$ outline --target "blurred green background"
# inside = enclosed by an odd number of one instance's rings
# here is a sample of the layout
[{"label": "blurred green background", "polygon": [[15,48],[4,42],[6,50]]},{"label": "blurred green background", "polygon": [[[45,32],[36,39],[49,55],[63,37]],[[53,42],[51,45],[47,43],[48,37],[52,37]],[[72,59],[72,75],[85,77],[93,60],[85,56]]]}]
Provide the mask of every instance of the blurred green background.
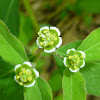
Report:
[{"label": "blurred green background", "polygon": [[[36,54],[37,54],[39,50],[38,49],[35,42],[36,41],[38,26],[41,27],[46,25],[51,26],[55,26],[59,28],[61,32],[61,36],[63,40],[63,45],[76,40],[82,40],[93,30],[99,27],[100,27],[100,0],[0,0],[0,19],[4,21],[7,25],[13,35],[20,39],[26,49],[28,55],[30,59],[30,60],[34,62],[34,58],[36,58]],[[39,71],[41,76],[46,80],[47,80],[51,87],[53,92],[54,100],[63,100],[62,89],[62,78],[60,74],[58,73],[55,61],[53,57],[53,55],[44,53],[43,52],[36,66],[38,71]],[[88,95],[87,100],[100,100],[100,97],[99,97]],[[25,1],[29,1],[28,2],[30,5],[32,12],[27,10],[28,8],[27,9],[28,5],[27,3],[25,7]],[[34,56],[30,58],[31,55],[33,55]],[[29,14],[32,13],[33,15]],[[31,18],[34,17],[36,18]]]}]

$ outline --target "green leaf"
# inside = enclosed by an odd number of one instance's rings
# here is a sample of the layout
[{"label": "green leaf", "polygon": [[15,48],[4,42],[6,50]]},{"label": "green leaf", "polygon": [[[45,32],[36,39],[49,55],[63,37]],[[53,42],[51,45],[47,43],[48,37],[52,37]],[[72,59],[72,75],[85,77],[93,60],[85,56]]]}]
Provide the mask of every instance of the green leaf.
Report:
[{"label": "green leaf", "polygon": [[19,40],[10,33],[5,24],[1,21],[0,22],[0,55],[4,60],[9,62],[13,64],[21,64],[25,61],[27,60],[27,59],[23,45],[21,44]]},{"label": "green leaf", "polygon": [[86,100],[86,92],[85,81],[83,77],[80,73],[79,70],[77,73],[73,73],[70,71],[68,70],[70,69],[66,69],[63,76],[63,88],[64,96],[64,100]]},{"label": "green leaf", "polygon": [[[53,73],[50,78],[49,81],[49,83],[51,87],[53,92],[57,92],[61,90],[62,88],[62,78],[60,74],[59,75],[58,71],[57,71],[53,72]],[[55,82],[55,80],[56,80],[56,81]]]},{"label": "green leaf", "polygon": [[45,82],[47,81],[45,81],[41,78],[40,77],[36,79],[36,82],[34,86],[29,88],[25,88],[24,93],[25,100],[52,100],[52,93],[51,89],[47,83]]},{"label": "green leaf", "polygon": [[21,42],[22,42],[24,46],[27,46],[30,40],[32,40],[34,36],[33,30],[33,26],[30,18],[29,17],[25,17],[21,12],[20,17],[20,31],[19,38]]},{"label": "green leaf", "polygon": [[54,56],[56,63],[59,73],[63,76],[63,72],[65,71],[66,67],[63,62],[63,59],[59,58],[61,57]]},{"label": "green leaf", "polygon": [[79,12],[83,13],[84,12],[96,14],[96,13],[100,13],[100,9],[99,4],[100,4],[100,0],[77,0],[75,7],[77,12]]},{"label": "green leaf", "polygon": [[100,61],[99,63],[97,62],[92,62],[90,63],[86,63],[85,67],[84,68],[83,67],[81,71],[86,81],[86,83],[87,93],[93,95],[99,95],[100,97]]},{"label": "green leaf", "polygon": [[63,94],[61,94],[57,96],[53,99],[56,100],[63,100]]},{"label": "green leaf", "polygon": [[19,13],[18,15],[19,9],[19,0],[0,0],[0,19],[4,21],[5,22],[7,26],[10,30],[13,35],[18,36],[19,32]]},{"label": "green leaf", "polygon": [[[12,73],[7,74],[5,77],[0,78],[0,99],[3,100],[24,100],[23,93],[23,88],[17,83],[15,81]],[[12,96],[13,96],[13,97],[12,98]]]},{"label": "green leaf", "polygon": [[52,91],[50,87],[46,81],[39,77],[38,79],[37,77],[37,81],[36,79],[40,92],[41,92],[41,96],[43,100],[52,100]]},{"label": "green leaf", "polygon": [[14,68],[14,66],[12,66],[12,65],[7,63],[3,61],[1,57],[0,58],[0,78],[1,78],[10,73],[13,72]]},{"label": "green leaf", "polygon": [[[75,49],[80,45],[82,41],[78,40],[80,41],[76,41],[63,46],[55,51],[56,54],[59,55],[60,55],[64,57],[66,56],[66,52],[68,49],[75,48]],[[60,56],[59,57],[55,56],[54,55],[58,69],[59,72],[62,76],[63,74],[63,73],[66,68],[64,64],[63,63],[63,59],[60,58]]]},{"label": "green leaf", "polygon": [[16,83],[14,79],[14,75],[13,70],[14,66],[11,65],[1,59],[1,56],[0,59],[0,99],[3,100],[24,100],[23,93],[23,89],[20,85]]},{"label": "green leaf", "polygon": [[39,90],[38,85],[36,82],[35,85],[33,87],[29,87],[24,89],[24,100],[42,100],[41,94]]},{"label": "green leaf", "polygon": [[79,41],[72,42],[63,46],[55,51],[56,54],[59,55],[63,56],[64,58],[66,56],[66,52],[68,49],[75,48],[75,49],[80,45],[82,41],[81,40],[77,40]]},{"label": "green leaf", "polygon": [[100,28],[97,29],[90,33],[90,34],[82,43],[77,49],[78,50],[84,51],[86,55],[85,61],[87,62],[88,61],[95,61],[100,60]]}]

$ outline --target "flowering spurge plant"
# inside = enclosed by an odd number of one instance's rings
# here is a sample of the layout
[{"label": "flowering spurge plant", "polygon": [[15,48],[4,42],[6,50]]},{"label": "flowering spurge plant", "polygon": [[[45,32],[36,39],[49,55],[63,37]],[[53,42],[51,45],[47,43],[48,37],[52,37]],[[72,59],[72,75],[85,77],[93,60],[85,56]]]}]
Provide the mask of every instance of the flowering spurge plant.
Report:
[{"label": "flowering spurge plant", "polygon": [[16,74],[14,77],[15,81],[19,84],[24,86],[25,87],[32,87],[35,83],[36,82],[35,79],[39,77],[39,72],[35,70],[37,69],[33,69],[31,63],[29,62],[24,62],[23,65],[19,64],[15,66],[14,70]]},{"label": "flowering spurge plant", "polygon": [[[37,38],[37,43],[39,47],[44,48],[45,51],[51,53],[49,52],[54,52],[53,54],[56,60],[57,67],[60,74],[60,81],[58,75],[54,75],[52,79],[50,75],[51,82],[58,90],[59,85],[60,86],[64,86],[59,88],[59,92],[63,87],[63,100],[86,100],[86,94],[99,95],[100,95],[100,43],[100,28],[97,29],[90,33],[90,34],[85,40],[81,41],[76,41],[63,46],[58,49],[54,50],[53,49],[53,48],[57,48],[61,45],[62,41],[61,43],[59,36],[60,32],[56,28],[52,27],[48,28],[49,27],[45,27],[40,30],[38,40]],[[36,49],[37,51],[30,53],[30,56],[26,56],[26,53],[24,48],[22,44],[16,37],[12,35],[6,26],[1,20],[0,23],[0,92],[0,100],[11,100],[11,96],[13,96],[13,100],[53,100],[52,93],[53,87],[51,84],[51,89],[47,82],[41,78],[41,74],[40,72],[40,77],[38,71],[36,71],[37,67],[37,63],[40,57],[41,50]],[[33,69],[32,63],[35,65]],[[56,82],[61,82],[60,85]],[[34,57],[32,59],[28,59],[32,57]]]},{"label": "flowering spurge plant", "polygon": [[[99,28],[90,33],[90,34],[85,40],[81,41],[76,41],[63,46],[55,51],[55,54],[61,56],[55,56],[56,61],[58,69],[63,78],[62,82],[63,88],[63,94],[64,100],[86,100],[86,93],[89,94],[96,95],[100,95],[99,88],[100,90],[100,85],[98,85],[99,79],[98,79],[100,75],[99,71],[100,71],[100,37],[100,28]],[[70,92],[70,96],[69,94]]]},{"label": "flowering spurge plant", "polygon": [[61,46],[62,42],[62,38],[60,36],[61,34],[58,28],[54,27],[50,27],[50,28],[46,26],[39,29],[41,30],[38,32],[39,37],[38,37],[36,42],[39,48],[44,48],[44,52],[49,53],[51,53],[55,51],[57,47],[58,48]]},{"label": "flowering spurge plant", "polygon": [[85,53],[82,51],[76,51],[73,47],[72,49],[68,49],[67,52],[67,57],[64,57],[64,58],[63,62],[66,67],[68,67],[71,72],[77,72],[79,69],[84,67],[85,65],[85,60],[84,62],[85,57]]},{"label": "flowering spurge plant", "polygon": [[[25,50],[22,44],[16,37],[12,35],[6,26],[1,20],[0,22],[0,57],[1,55],[0,60],[0,91],[2,91],[2,93],[0,93],[0,100],[44,100],[43,97],[46,100],[52,100],[52,91],[48,83],[43,79],[39,76],[39,72],[36,70],[37,68],[36,62],[32,61],[30,63],[30,59],[26,56],[26,54]],[[32,53],[31,56],[33,56]],[[33,62],[33,66],[32,64]]]}]

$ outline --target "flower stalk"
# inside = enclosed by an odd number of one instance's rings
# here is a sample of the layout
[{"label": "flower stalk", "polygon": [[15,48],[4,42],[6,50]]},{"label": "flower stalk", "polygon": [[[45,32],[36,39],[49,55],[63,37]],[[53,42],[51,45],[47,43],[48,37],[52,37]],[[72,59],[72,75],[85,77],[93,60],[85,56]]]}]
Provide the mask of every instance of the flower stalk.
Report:
[{"label": "flower stalk", "polygon": [[23,0],[24,5],[32,21],[33,26],[36,32],[40,31],[39,30],[39,26],[37,22],[34,14],[30,5],[29,0]]}]

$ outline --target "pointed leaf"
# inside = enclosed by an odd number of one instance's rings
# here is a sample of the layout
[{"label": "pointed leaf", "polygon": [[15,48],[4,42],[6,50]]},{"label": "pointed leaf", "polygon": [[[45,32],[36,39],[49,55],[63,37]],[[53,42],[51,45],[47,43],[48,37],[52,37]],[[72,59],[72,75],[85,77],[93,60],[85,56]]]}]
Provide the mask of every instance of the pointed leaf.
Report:
[{"label": "pointed leaf", "polygon": [[47,83],[45,82],[47,81],[45,81],[41,78],[40,77],[36,79],[36,82],[34,86],[29,88],[25,88],[24,93],[25,100],[52,100],[52,93],[51,89]]},{"label": "pointed leaf", "polygon": [[23,46],[17,38],[13,36],[7,28],[5,24],[1,21],[0,22],[0,55],[4,60],[9,62],[13,64],[20,64],[27,60],[27,59],[24,48]]},{"label": "pointed leaf", "polygon": [[86,100],[86,92],[85,81],[83,77],[80,73],[79,70],[77,73],[73,73],[70,71],[68,70],[70,69],[66,69],[63,76],[63,88],[64,96],[64,100]]},{"label": "pointed leaf", "polygon": [[100,60],[100,28],[97,29],[90,33],[90,34],[82,43],[77,49],[78,50],[84,51],[86,55],[85,61],[95,61]]}]

